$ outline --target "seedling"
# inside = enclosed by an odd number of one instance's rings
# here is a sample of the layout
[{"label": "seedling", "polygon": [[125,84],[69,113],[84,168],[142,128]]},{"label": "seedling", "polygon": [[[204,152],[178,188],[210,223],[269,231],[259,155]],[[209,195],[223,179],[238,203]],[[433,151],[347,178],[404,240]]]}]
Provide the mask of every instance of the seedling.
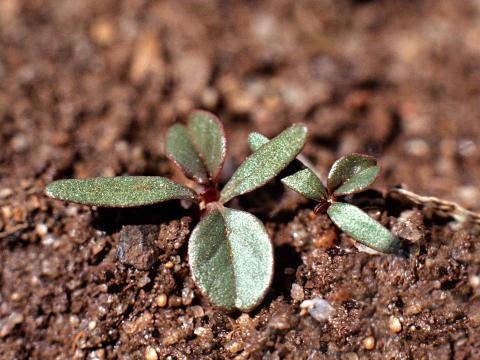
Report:
[{"label": "seedling", "polygon": [[[351,204],[337,201],[340,197],[357,193],[363,191],[375,181],[380,169],[377,165],[376,159],[370,156],[359,154],[349,154],[338,159],[333,165],[328,175],[326,188],[322,183],[318,176],[308,167],[293,174],[281,180],[287,187],[308,198],[319,202],[314,211],[318,213],[327,213],[331,220],[343,231],[361,243],[375,250],[382,252],[395,252],[398,248],[398,240],[383,226],[357,207]],[[248,140],[252,151],[256,151],[269,142],[269,139],[258,133],[251,133]]]},{"label": "seedling", "polygon": [[227,309],[251,310],[261,301],[270,285],[273,273],[273,248],[265,228],[256,217],[246,212],[229,208],[225,206],[231,199],[259,188],[277,175],[291,162],[304,146],[307,130],[303,125],[293,125],[265,144],[243,162],[220,192],[218,184],[226,154],[226,140],[222,124],[214,115],[203,111],[194,111],[188,118],[186,125],[177,124],[168,129],[166,143],[168,157],[189,177],[197,183],[195,190],[163,177],[142,176],[57,180],[46,187],[46,194],[53,198],[82,204],[109,207],[135,207],[153,204],[173,199],[186,199],[198,204],[202,212],[201,219],[192,232],[188,246],[189,263],[193,278],[203,293],[217,306]]}]

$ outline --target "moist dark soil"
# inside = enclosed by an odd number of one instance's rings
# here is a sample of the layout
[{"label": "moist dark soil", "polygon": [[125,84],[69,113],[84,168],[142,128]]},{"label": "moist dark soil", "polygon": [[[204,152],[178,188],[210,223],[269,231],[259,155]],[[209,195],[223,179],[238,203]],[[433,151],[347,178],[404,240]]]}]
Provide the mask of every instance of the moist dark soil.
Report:
[{"label": "moist dark soil", "polygon": [[[5,0],[0,2],[0,359],[480,359],[480,225],[456,217],[440,216],[433,208],[421,207],[391,194],[388,189],[400,183],[419,194],[436,196],[480,211],[480,3],[476,1],[223,1]],[[142,209],[114,210],[90,208],[48,200],[43,194],[44,185],[59,178],[125,175],[160,175],[182,180],[181,175],[166,159],[163,148],[165,129],[196,107],[213,111],[223,119],[230,142],[225,174],[226,178],[249,152],[245,137],[253,129],[271,137],[293,122],[303,121],[309,129],[309,141],[303,153],[323,176],[336,158],[352,151],[376,155],[383,170],[374,190],[351,199],[392,230],[403,242],[399,254],[371,254],[335,228],[326,216],[312,214],[313,205],[275,183],[240,199],[232,205],[255,213],[266,225],[275,246],[275,279],[264,301],[252,313],[227,313],[212,306],[195,286],[189,272],[186,250],[189,236],[198,219],[195,209],[175,201]],[[303,301],[322,298],[330,304],[328,318],[322,320],[315,308],[306,309]]]}]

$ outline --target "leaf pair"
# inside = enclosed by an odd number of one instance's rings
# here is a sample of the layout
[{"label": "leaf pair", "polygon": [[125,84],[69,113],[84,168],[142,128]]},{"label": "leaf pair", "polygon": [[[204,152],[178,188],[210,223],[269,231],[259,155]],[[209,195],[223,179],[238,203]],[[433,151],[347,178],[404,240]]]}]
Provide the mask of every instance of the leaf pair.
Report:
[{"label": "leaf pair", "polygon": [[328,215],[335,224],[346,233],[363,244],[381,252],[391,252],[397,249],[397,240],[388,230],[357,207],[353,205],[336,201],[336,196],[350,195],[364,190],[373,183],[378,174],[379,169],[374,158],[366,155],[356,154],[350,154],[341,158],[334,163],[328,175],[327,182],[327,188],[325,188],[318,177],[308,168],[282,179],[283,183],[293,190],[310,199],[320,202],[320,207],[326,205]]},{"label": "leaf pair", "polygon": [[254,190],[268,182],[285,168],[303,148],[306,140],[306,127],[295,124],[273,139],[258,146],[256,151],[244,161],[224,187],[216,199],[201,198],[208,192],[217,194],[217,183],[226,155],[226,143],[223,126],[215,116],[203,111],[194,111],[188,118],[186,125],[176,124],[169,129],[166,142],[168,156],[187,176],[200,184],[204,188],[199,193],[163,177],[148,177],[144,176],[59,180],[47,186],[46,194],[54,198],[89,205],[112,207],[131,207],[147,205],[173,199],[187,199],[198,203],[202,201],[207,202],[207,213],[193,231],[189,243],[189,261],[193,277],[200,288],[216,305],[228,309],[250,310],[262,300],[270,284],[273,272],[273,250],[267,232],[259,220],[252,215],[244,212],[227,208],[223,205],[235,197]]},{"label": "leaf pair", "polygon": [[207,112],[197,110],[191,113],[188,118],[187,125],[178,124],[174,125],[168,130],[166,142],[168,156],[187,176],[195,180],[201,184],[206,184],[210,182],[215,182],[221,172],[226,155],[226,140],[223,126],[219,120],[214,115]]},{"label": "leaf pair", "polygon": [[[174,163],[178,165],[187,176],[202,184],[215,183],[222,169],[226,153],[226,142],[223,127],[216,117],[209,117],[209,113],[201,111],[195,111],[190,116],[186,126],[178,124],[170,128],[167,135],[167,153]],[[302,148],[306,139],[306,127],[299,125],[293,125],[263,147],[259,146],[258,151],[245,160],[225,186],[221,192],[219,201],[224,204],[235,197],[252,191],[268,182],[289,164]]]}]

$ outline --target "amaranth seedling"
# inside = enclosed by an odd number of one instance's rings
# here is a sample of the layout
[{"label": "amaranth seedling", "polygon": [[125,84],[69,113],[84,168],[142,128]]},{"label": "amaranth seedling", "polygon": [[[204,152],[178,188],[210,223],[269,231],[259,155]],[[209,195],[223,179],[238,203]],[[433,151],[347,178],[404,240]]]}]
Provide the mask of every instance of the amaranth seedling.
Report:
[{"label": "amaranth seedling", "polygon": [[[307,167],[281,180],[287,187],[308,198],[319,202],[314,211],[318,213],[327,213],[334,224],[357,241],[375,250],[382,252],[395,252],[399,246],[398,239],[393,236],[391,232],[360,209],[354,205],[338,201],[341,197],[354,194],[363,191],[375,181],[380,169],[375,158],[361,154],[349,154],[338,159],[332,166],[327,178],[326,188],[315,173]],[[269,142],[268,138],[258,133],[251,133],[248,140],[251,150],[255,151]]]},{"label": "amaranth seedling", "polygon": [[194,190],[163,177],[143,176],[57,180],[46,187],[46,194],[53,198],[82,204],[109,207],[137,207],[175,199],[188,199],[199,205],[202,210],[202,217],[190,236],[188,247],[189,263],[194,280],[203,293],[217,306],[227,309],[251,310],[262,300],[270,285],[273,273],[273,248],[265,228],[257,218],[246,212],[229,208],[224,205],[234,198],[259,188],[280,173],[295,157],[305,145],[307,130],[303,125],[293,125],[261,147],[243,162],[220,192],[218,182],[226,155],[226,141],[223,126],[214,115],[203,111],[194,111],[188,118],[186,125],[176,124],[168,130],[166,142],[168,156],[186,175],[198,184],[198,189]]}]

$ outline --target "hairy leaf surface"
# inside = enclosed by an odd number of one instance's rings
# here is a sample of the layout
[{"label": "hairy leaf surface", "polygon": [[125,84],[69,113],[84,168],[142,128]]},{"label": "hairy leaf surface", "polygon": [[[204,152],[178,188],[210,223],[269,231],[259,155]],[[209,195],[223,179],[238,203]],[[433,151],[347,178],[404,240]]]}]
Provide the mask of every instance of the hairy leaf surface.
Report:
[{"label": "hairy leaf surface", "polygon": [[125,176],[123,177],[105,177],[82,179],[73,179],[59,180],[49,184],[46,188],[46,194],[51,197],[56,199],[88,205],[93,205],[107,207],[133,207],[153,204],[174,199],[184,199],[195,200],[195,193],[188,188],[166,178],[149,176]]},{"label": "hairy leaf surface", "polygon": [[[378,167],[376,167],[376,159],[370,156],[359,154],[349,154],[338,159],[333,165],[328,175],[327,184],[328,191],[337,195],[341,195],[359,191],[362,190],[371,184],[375,179],[378,172]],[[338,189],[344,185],[346,186],[341,190]],[[377,170],[373,170],[372,168],[377,168]]]},{"label": "hairy leaf surface", "polygon": [[192,112],[188,119],[188,127],[193,144],[194,144],[199,156],[203,161],[203,163],[211,179],[215,180],[218,176],[222,168],[226,153],[226,141],[223,126],[216,116],[208,112],[198,110]]},{"label": "hairy leaf surface", "polygon": [[356,206],[341,202],[332,204],[328,209],[327,212],[332,221],[343,231],[361,243],[378,251],[385,252],[394,252],[398,247],[398,241],[391,232]]},{"label": "hairy leaf surface", "polygon": [[236,309],[244,311],[250,310],[260,303],[270,285],[273,273],[273,248],[265,229],[259,220],[251,214],[241,211],[221,207],[213,210],[196,226],[189,241],[189,262],[194,280],[202,291],[215,305],[229,310]]},{"label": "hairy leaf surface", "polygon": [[374,182],[380,170],[379,166],[373,166],[362,171],[358,173],[348,180],[344,182],[341,186],[334,191],[334,195],[343,195],[352,194],[363,190]]},{"label": "hairy leaf surface", "polygon": [[326,190],[320,180],[312,170],[308,168],[297,172],[290,176],[286,177],[281,180],[286,186],[300,194],[310,199],[318,201],[322,200],[327,198]]},{"label": "hairy leaf surface", "polygon": [[192,141],[187,127],[180,124],[176,124],[169,128],[166,139],[166,146],[167,154],[172,161],[184,172],[186,176],[195,180],[200,183],[207,183],[209,177],[206,169]]},{"label": "hairy leaf surface", "polygon": [[167,154],[176,165],[189,177],[194,179],[200,183],[204,184],[210,181],[215,181],[221,171],[226,154],[226,141],[223,127],[219,120],[212,114],[205,111],[196,110],[192,112],[189,116],[186,126],[179,124],[174,125],[168,130],[166,142]]},{"label": "hairy leaf surface", "polygon": [[269,142],[269,138],[257,132],[251,132],[248,137],[248,142],[250,150],[253,152],[257,151],[260,147]]},{"label": "hairy leaf surface", "polygon": [[235,197],[251,191],[263,185],[281,172],[296,156],[301,150],[305,144],[307,131],[306,127],[302,125],[293,125],[271,140],[262,146],[245,160],[243,164],[239,167],[230,180],[223,189],[220,196],[220,202],[225,203]]}]

